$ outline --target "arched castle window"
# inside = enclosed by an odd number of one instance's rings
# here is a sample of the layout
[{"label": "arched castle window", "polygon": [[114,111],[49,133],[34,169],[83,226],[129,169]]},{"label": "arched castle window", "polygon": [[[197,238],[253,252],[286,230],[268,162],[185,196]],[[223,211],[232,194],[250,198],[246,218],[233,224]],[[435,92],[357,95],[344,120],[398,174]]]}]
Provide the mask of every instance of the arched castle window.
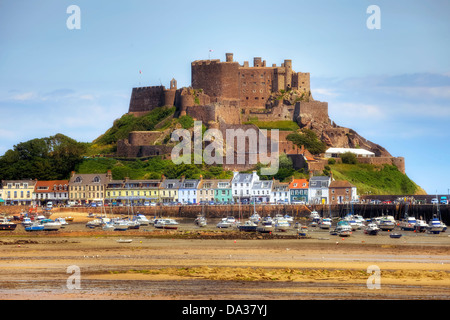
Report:
[{"label": "arched castle window", "polygon": [[82,181],[81,177],[78,176],[75,180],[74,182],[77,183],[81,183]]},{"label": "arched castle window", "polygon": [[93,182],[95,183],[99,183],[100,181],[100,179],[97,175],[95,178],[94,176]]}]

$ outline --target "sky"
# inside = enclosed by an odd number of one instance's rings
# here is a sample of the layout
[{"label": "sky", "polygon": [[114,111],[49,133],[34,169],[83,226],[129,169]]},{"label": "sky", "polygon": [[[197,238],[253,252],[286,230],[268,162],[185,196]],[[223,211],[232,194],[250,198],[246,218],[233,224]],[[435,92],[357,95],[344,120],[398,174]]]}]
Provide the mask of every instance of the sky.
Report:
[{"label": "sky", "polygon": [[[450,189],[449,151],[450,91],[450,2],[445,0],[422,1],[388,0],[328,0],[306,1],[301,0],[157,1],[54,0],[48,1],[0,0],[0,156],[20,142],[61,133],[79,141],[90,142],[106,131],[115,120],[127,112],[132,88],[138,86],[169,85],[170,79],[176,78],[179,88],[191,84],[190,62],[207,58],[225,60],[225,53],[233,52],[235,61],[252,63],[254,57],[262,57],[269,65],[291,59],[295,72],[310,72],[312,96],[317,100],[328,102],[330,118],[338,125],[351,128],[367,139],[384,147],[394,156],[405,157],[407,175],[430,194],[448,194]],[[73,22],[73,11],[67,10],[70,5],[79,6],[79,29],[70,29],[66,21]],[[373,18],[379,18],[379,29],[368,28]],[[367,10],[372,4],[379,7],[379,16]]]}]

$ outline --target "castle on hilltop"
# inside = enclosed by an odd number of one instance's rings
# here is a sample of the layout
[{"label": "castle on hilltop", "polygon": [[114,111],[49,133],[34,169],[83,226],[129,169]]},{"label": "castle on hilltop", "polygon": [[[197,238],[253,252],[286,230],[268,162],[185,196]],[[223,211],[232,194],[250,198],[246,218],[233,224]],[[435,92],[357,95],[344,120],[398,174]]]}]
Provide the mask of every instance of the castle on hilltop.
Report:
[{"label": "castle on hilltop", "polygon": [[[176,106],[174,117],[188,116],[200,121],[209,128],[216,128],[224,132],[227,128],[258,129],[252,122],[256,121],[263,122],[294,121],[302,128],[312,129],[329,147],[364,148],[374,153],[377,158],[367,160],[378,164],[382,163],[395,164],[404,173],[404,158],[393,158],[386,149],[363,138],[351,129],[338,126],[330,120],[328,113],[328,103],[314,100],[310,86],[310,73],[293,71],[292,60],[285,60],[279,65],[274,64],[270,66],[260,57],[254,57],[252,67],[247,60],[242,64],[234,61],[232,53],[226,53],[226,60],[196,60],[191,63],[191,86],[177,89],[177,81],[173,78],[168,89],[164,85],[133,88],[130,101],[128,113],[137,116],[142,116],[158,107],[167,106]],[[171,147],[161,143],[168,132],[158,131],[131,132],[128,139],[119,140],[117,146],[117,157],[144,157],[170,154]],[[303,151],[285,138],[290,131],[280,131],[280,152],[289,155],[298,155]],[[224,164],[225,169],[248,169],[248,166],[227,168]]]},{"label": "castle on hilltop", "polygon": [[283,90],[293,90],[305,95],[310,95],[310,73],[296,72],[292,70],[292,60],[286,60],[279,66],[274,64],[270,67],[266,65],[266,61],[258,57],[254,58],[253,67],[248,66],[250,62],[246,61],[241,65],[233,59],[233,53],[227,53],[225,63],[218,60],[198,60],[191,63],[191,69],[192,83],[190,88],[177,89],[177,83],[175,79],[171,80],[169,90],[162,86],[153,86],[133,89],[128,113],[139,115],[152,110],[157,107],[166,105],[175,106],[183,113],[187,113],[190,107],[220,103],[230,106],[234,106],[247,110],[254,108],[259,109],[265,109],[267,102],[273,93]]}]

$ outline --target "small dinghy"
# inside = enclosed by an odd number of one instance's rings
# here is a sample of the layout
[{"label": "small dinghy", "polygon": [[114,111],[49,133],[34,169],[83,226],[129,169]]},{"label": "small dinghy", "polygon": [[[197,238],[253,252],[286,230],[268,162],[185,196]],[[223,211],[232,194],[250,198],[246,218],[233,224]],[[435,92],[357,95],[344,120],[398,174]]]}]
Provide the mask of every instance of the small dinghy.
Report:
[{"label": "small dinghy", "polygon": [[119,243],[130,243],[134,240],[130,239],[120,239],[116,241]]},{"label": "small dinghy", "polygon": [[402,234],[396,233],[392,233],[391,235],[390,233],[390,238],[401,238]]}]

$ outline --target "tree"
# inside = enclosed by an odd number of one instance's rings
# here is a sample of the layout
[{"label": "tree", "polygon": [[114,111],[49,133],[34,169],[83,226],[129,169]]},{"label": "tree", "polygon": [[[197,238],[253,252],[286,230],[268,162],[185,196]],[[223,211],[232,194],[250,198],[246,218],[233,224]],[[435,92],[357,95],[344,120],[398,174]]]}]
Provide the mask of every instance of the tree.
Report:
[{"label": "tree", "polygon": [[289,134],[286,138],[286,140],[291,141],[299,147],[303,146],[307,149],[313,154],[319,154],[325,152],[326,146],[323,142],[319,140],[316,134],[312,130],[308,129],[302,129],[300,133],[295,133]]},{"label": "tree", "polygon": [[357,158],[355,154],[351,152],[346,152],[340,155],[342,162],[342,163],[349,164],[357,164]]}]

